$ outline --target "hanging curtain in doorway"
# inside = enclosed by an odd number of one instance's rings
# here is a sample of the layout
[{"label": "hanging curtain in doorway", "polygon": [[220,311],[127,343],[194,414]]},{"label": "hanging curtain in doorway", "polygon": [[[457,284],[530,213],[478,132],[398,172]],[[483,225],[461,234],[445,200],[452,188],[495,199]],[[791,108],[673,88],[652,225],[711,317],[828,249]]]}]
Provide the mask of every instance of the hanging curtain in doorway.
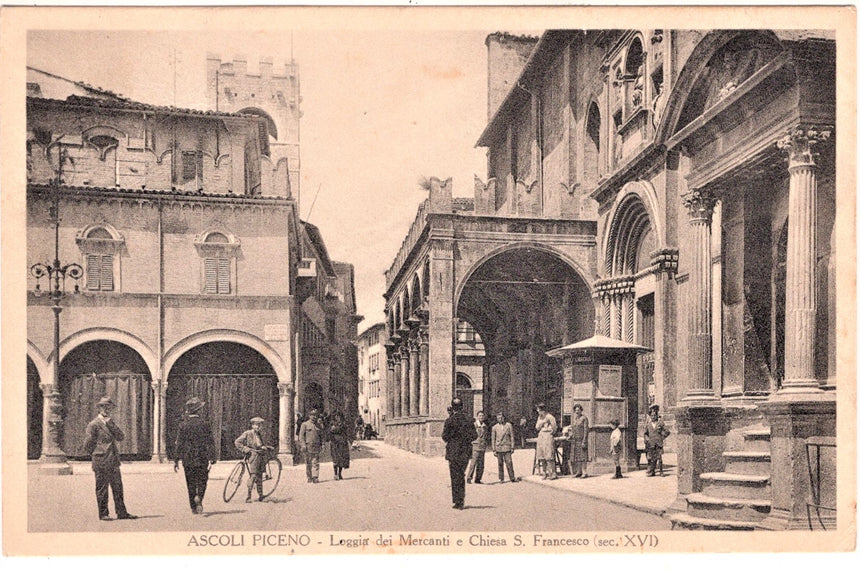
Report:
[{"label": "hanging curtain in doorway", "polygon": [[118,372],[120,373],[84,374],[74,377],[71,381],[61,383],[65,386],[64,402],[63,450],[71,457],[85,457],[84,445],[86,438],[86,426],[98,414],[97,403],[104,396],[111,398],[117,407],[114,413],[114,421],[125,434],[125,439],[117,445],[121,455],[141,456],[148,457],[152,452],[152,399],[149,375]]},{"label": "hanging curtain in doorway", "polygon": [[258,415],[266,420],[262,433],[265,444],[278,448],[278,418],[279,407],[276,375],[263,374],[251,375],[219,374],[189,374],[170,377],[169,385],[178,386],[177,390],[171,390],[168,403],[169,410],[167,432],[169,454],[172,459],[175,440],[185,401],[195,396],[204,400],[206,404],[201,413],[211,426],[219,459],[236,459],[242,456],[234,446],[234,442],[245,430],[250,429],[250,419]]}]

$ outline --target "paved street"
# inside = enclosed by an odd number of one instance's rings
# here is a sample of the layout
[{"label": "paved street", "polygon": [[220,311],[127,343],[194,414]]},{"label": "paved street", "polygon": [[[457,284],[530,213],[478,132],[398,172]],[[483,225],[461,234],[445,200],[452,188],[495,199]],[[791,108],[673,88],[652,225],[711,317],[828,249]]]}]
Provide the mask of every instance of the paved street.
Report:
[{"label": "paved street", "polygon": [[[362,442],[362,450],[353,453],[352,464],[343,481],[334,481],[331,463],[322,463],[320,484],[306,484],[304,466],[286,465],[278,490],[264,503],[245,504],[243,488],[230,503],[223,503],[221,493],[230,464],[216,464],[204,506],[204,516],[190,514],[182,472],[174,474],[170,464],[131,464],[123,466],[126,503],[130,512],[140,516],[140,520],[102,522],[97,519],[94,492],[94,477],[86,464],[75,464],[75,476],[31,476],[28,490],[30,531],[109,531],[116,532],[214,530],[341,530],[348,531],[417,529],[429,531],[472,531],[669,530],[669,521],[654,515],[586,497],[559,488],[527,481],[498,485],[493,457],[488,453],[484,485],[467,485],[466,511],[452,510],[446,462],[441,458],[423,458],[387,445],[382,441]],[[36,466],[31,466],[31,475],[37,472]]]}]

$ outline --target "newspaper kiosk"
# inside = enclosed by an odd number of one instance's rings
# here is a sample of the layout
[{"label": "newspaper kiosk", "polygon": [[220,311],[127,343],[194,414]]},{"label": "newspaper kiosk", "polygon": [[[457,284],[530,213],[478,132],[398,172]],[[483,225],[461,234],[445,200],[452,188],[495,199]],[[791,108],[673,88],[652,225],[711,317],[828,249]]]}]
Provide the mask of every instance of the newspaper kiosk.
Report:
[{"label": "newspaper kiosk", "polygon": [[589,422],[589,474],[608,473],[614,471],[614,465],[609,455],[609,439],[612,429],[609,423],[612,419],[618,419],[623,433],[624,457],[628,470],[637,469],[638,375],[636,357],[639,352],[650,352],[650,348],[599,335],[549,351],[546,355],[563,359],[562,417],[571,415],[575,404],[580,404]]}]

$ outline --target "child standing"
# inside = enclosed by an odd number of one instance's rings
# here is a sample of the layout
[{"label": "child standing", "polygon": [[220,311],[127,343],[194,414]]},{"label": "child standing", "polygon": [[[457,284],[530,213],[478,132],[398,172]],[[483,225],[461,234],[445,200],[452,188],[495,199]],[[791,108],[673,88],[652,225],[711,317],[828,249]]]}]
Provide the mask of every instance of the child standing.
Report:
[{"label": "child standing", "polygon": [[609,422],[613,429],[610,436],[610,453],[615,465],[615,475],[611,478],[616,479],[622,478],[620,462],[622,447],[622,433],[620,429],[620,422],[616,419],[614,419]]}]

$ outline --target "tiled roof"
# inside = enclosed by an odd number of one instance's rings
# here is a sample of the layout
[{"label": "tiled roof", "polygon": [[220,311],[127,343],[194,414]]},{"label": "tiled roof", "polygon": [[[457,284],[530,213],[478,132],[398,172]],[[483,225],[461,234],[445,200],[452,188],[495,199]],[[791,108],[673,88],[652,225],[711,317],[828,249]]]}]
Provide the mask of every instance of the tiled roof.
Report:
[{"label": "tiled roof", "polygon": [[[61,185],[60,190],[67,192],[74,192],[84,194],[90,194],[105,193],[138,195],[144,197],[168,196],[173,197],[200,197],[220,199],[245,200],[257,200],[289,202],[293,199],[276,196],[270,196],[229,193],[213,193],[186,191],[172,189],[164,190],[142,189],[96,187],[92,186],[77,186]],[[37,191],[50,191],[52,185],[46,184],[28,183],[28,188]]]},{"label": "tiled roof", "polygon": [[128,101],[129,99],[121,94],[99,87],[90,84],[82,81],[77,81],[49,72],[30,66],[26,68],[42,74],[71,83],[88,92],[100,95],[122,101]]},{"label": "tiled roof", "polygon": [[260,118],[255,115],[217,111],[209,111],[168,106],[161,106],[137,102],[126,99],[117,100],[71,95],[66,100],[34,97],[27,97],[31,101],[59,104],[65,104],[97,108],[127,110],[145,112],[155,112],[181,114],[199,116],[227,117]]}]

